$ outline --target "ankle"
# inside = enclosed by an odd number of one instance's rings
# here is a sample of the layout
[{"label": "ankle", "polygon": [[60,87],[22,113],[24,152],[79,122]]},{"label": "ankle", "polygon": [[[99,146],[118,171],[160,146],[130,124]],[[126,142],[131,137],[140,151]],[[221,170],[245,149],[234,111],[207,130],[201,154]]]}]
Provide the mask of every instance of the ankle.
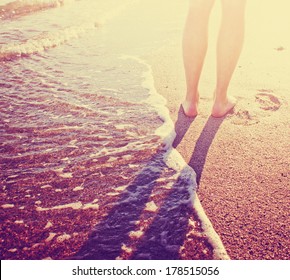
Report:
[{"label": "ankle", "polygon": [[185,101],[189,103],[198,103],[199,99],[199,92],[187,92],[186,96]]},{"label": "ankle", "polygon": [[215,94],[214,97],[214,103],[217,104],[226,104],[228,102],[228,98],[227,95],[219,95]]},{"label": "ankle", "polygon": [[217,104],[220,105],[218,104],[222,105],[228,103],[228,101],[227,97],[223,98],[215,98],[214,100],[214,104]]},{"label": "ankle", "polygon": [[214,93],[214,103],[223,104],[227,103],[228,102],[227,91],[227,90],[216,89]]}]

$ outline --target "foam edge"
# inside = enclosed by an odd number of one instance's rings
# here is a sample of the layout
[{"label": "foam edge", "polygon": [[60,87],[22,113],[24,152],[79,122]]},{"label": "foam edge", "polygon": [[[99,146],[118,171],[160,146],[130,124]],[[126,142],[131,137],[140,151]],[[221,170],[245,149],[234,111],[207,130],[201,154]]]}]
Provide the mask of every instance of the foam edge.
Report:
[{"label": "foam edge", "polygon": [[195,196],[192,202],[194,208],[201,222],[202,228],[209,241],[213,247],[214,260],[230,260],[230,258],[219,236],[214,229],[212,224],[205,213],[203,208],[198,197],[197,193],[195,191]]},{"label": "foam edge", "polygon": [[148,70],[143,74],[144,81],[142,85],[145,88],[149,90],[149,96],[143,103],[149,104],[156,109],[159,116],[163,121],[163,123],[155,132],[163,141],[165,152],[163,160],[167,166],[178,172],[180,176],[185,176],[189,178],[188,191],[190,195],[190,198],[188,202],[195,210],[201,223],[202,229],[209,242],[213,247],[214,260],[229,260],[230,258],[220,238],[206,214],[201,204],[196,191],[196,173],[185,161],[180,153],[172,147],[172,144],[176,135],[173,122],[170,116],[169,110],[166,106],[167,100],[161,95],[157,91],[154,84],[154,78],[151,65],[138,57],[124,55],[121,59],[132,59],[144,65]]}]

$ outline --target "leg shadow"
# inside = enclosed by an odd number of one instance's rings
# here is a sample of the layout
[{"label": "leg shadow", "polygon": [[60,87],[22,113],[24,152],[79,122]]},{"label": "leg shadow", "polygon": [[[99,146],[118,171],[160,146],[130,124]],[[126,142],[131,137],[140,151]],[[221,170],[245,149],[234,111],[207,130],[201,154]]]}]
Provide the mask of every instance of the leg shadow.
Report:
[{"label": "leg shadow", "polygon": [[162,153],[157,153],[149,162],[136,178],[120,196],[119,200],[104,220],[99,223],[93,231],[86,242],[79,251],[72,259],[95,260],[104,260],[115,259],[122,253],[122,246],[129,238],[129,232],[135,229],[135,223],[139,218],[143,210],[156,183],[156,181],[166,167],[163,161]]},{"label": "leg shadow", "polygon": [[194,118],[188,117],[184,114],[184,111],[181,105],[180,106],[178,113],[178,118],[175,124],[175,128],[176,136],[172,144],[173,148],[175,148],[179,145],[190,126],[195,119],[195,116]]},{"label": "leg shadow", "polygon": [[[138,221],[146,205],[153,190],[157,183],[157,179],[161,177],[168,168],[163,161],[163,153],[157,153],[148,163],[121,195],[118,201],[108,214],[96,227],[91,234],[86,242],[72,259],[95,260],[102,260],[115,259],[122,254],[122,246],[128,242],[130,238],[129,233],[137,228],[134,222]],[[187,186],[196,187],[195,177],[185,168],[181,173],[159,210],[157,215],[145,234],[130,259],[180,259],[180,248],[184,242],[188,228],[188,220],[191,215],[195,215],[190,200],[190,192]],[[205,161],[208,150],[223,119],[219,119],[209,118],[206,125],[197,142],[189,164],[194,169],[197,174],[199,181]],[[176,132],[175,147],[179,144],[194,119],[186,117],[180,108],[178,119],[175,125]]]},{"label": "leg shadow", "polygon": [[196,177],[197,185],[199,185],[204,166],[208,152],[209,149],[211,145],[220,126],[225,118],[226,117],[220,118],[214,118],[210,116],[207,121],[206,125],[204,126],[203,130],[198,139],[196,142],[194,150],[192,155],[188,163],[188,165],[192,167],[196,173]]},{"label": "leg shadow", "polygon": [[[180,259],[180,249],[185,240],[188,227],[188,218],[193,215],[198,219],[195,214],[190,201],[190,194],[188,188],[189,186],[194,189],[198,186],[204,166],[207,155],[212,142],[224,118],[218,118],[209,117],[203,130],[197,141],[192,155],[188,165],[193,168],[196,173],[196,178],[193,178],[186,168],[182,171],[178,179],[175,183],[170,194],[169,194],[150,227],[146,232],[140,244],[131,259],[140,259],[167,260],[171,259],[173,260]],[[178,119],[175,125],[176,136],[173,147],[176,148],[181,141],[194,119],[186,117],[180,108],[179,112]],[[197,247],[197,253],[198,259],[205,259],[209,256],[200,252]],[[205,237],[195,237],[200,240],[196,244],[203,243],[209,245]]]},{"label": "leg shadow", "polygon": [[188,187],[189,186],[194,188],[195,180],[194,174],[185,170],[181,172],[181,173],[178,179],[173,186],[171,191],[165,200],[153,222],[145,233],[139,245],[131,258],[134,259],[171,260],[176,260],[180,259],[180,248],[184,243],[188,229],[188,221],[190,216],[195,215],[193,211],[190,193]]}]

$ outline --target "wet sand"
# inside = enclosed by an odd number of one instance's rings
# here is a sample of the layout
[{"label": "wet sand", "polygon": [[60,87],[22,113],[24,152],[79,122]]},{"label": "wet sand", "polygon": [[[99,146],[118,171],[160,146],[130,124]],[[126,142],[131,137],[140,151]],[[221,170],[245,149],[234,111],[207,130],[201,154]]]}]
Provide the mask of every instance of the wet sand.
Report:
[{"label": "wet sand", "polygon": [[[59,48],[51,49],[44,53],[46,69],[50,77],[61,76],[60,80],[41,78],[41,83],[33,83],[39,79],[38,72],[42,73],[43,63],[30,63],[30,56],[25,60],[19,62],[21,66],[18,71],[7,61],[4,86],[12,89],[17,82],[22,85],[12,94],[1,103],[6,117],[2,124],[2,146],[3,155],[1,163],[3,172],[0,177],[2,191],[0,215],[2,219],[0,241],[0,254],[3,259],[64,259],[68,258],[89,259],[213,259],[216,255],[213,247],[204,234],[201,224],[190,202],[191,190],[186,186],[192,186],[192,174],[183,169],[177,177],[175,171],[163,162],[163,152],[157,152],[162,141],[153,133],[162,123],[150,106],[130,103],[116,98],[103,96],[99,90],[103,80],[111,87],[104,92],[109,95],[110,89],[120,98],[120,87],[122,82],[126,91],[132,88],[136,100],[136,86],[123,65],[119,81],[118,71],[111,72],[119,61],[107,54],[105,61],[101,60],[106,73],[95,79],[95,74],[103,72],[100,62],[83,53],[83,45],[89,50],[93,45],[92,55],[97,54],[98,36],[92,42],[90,36],[84,36],[73,43],[74,50],[66,62],[64,54],[72,51],[61,39]],[[123,16],[126,20],[121,29],[125,35],[130,33],[132,24],[127,24],[127,17],[133,21],[144,4],[148,12],[154,4],[154,0],[136,7]],[[116,30],[112,22],[112,31],[107,33],[106,38],[112,43],[107,43],[108,52],[114,53],[115,39]],[[138,65],[130,63],[128,70],[141,82]],[[135,34],[130,34],[131,42],[127,45],[134,50]],[[66,74],[77,72],[81,79],[73,79],[69,74],[66,81]],[[149,28],[146,19],[144,27],[147,31],[156,27],[152,22]],[[87,80],[90,66],[93,71],[94,79]],[[122,119],[122,105],[126,106],[126,119]],[[116,79],[118,90],[114,91],[114,82],[109,73]],[[150,73],[145,84],[152,88]],[[119,36],[119,26],[122,19],[117,20],[115,25]],[[64,59],[64,69],[57,64]],[[84,76],[80,75],[79,64],[84,71]],[[21,72],[26,67],[35,71]],[[110,114],[113,120],[107,115],[103,117],[102,112]],[[165,30],[177,31],[167,26]],[[144,122],[148,115],[148,123]],[[168,18],[174,18],[165,13]],[[46,21],[42,15],[41,21]],[[134,114],[133,108],[138,108]],[[77,46],[81,46],[80,53]],[[32,52],[39,50],[32,48]],[[57,74],[53,71],[57,67]],[[168,20],[164,19],[165,26]],[[141,142],[135,145],[135,141]]]},{"label": "wet sand", "polygon": [[233,113],[221,119],[215,119],[210,116],[215,78],[214,73],[214,66],[211,62],[215,59],[214,40],[211,41],[202,76],[201,85],[200,114],[194,119],[185,117],[179,107],[185,92],[185,83],[180,42],[175,42],[157,51],[147,59],[152,66],[157,91],[167,99],[171,116],[175,124],[177,136],[174,145],[188,163],[196,172],[199,185],[197,193],[206,213],[220,237],[231,259],[289,259],[290,250],[289,231],[290,220],[289,215],[289,93],[290,84],[286,77],[290,72],[289,58],[290,46],[289,38],[285,40],[287,25],[279,25],[287,19],[283,18],[270,29],[262,30],[263,22],[253,25],[255,18],[250,10],[248,16],[248,27],[252,25],[254,29],[248,29],[245,46],[230,88],[231,94],[238,98],[238,102]]}]

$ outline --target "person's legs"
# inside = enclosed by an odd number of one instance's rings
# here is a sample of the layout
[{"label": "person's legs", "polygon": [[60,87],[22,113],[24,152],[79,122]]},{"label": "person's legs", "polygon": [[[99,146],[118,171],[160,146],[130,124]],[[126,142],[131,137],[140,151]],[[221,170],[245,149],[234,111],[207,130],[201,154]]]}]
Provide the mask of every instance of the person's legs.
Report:
[{"label": "person's legs", "polygon": [[191,0],[188,14],[184,30],[183,39],[183,57],[187,87],[187,91],[185,99],[182,104],[184,111],[187,116],[193,117],[197,115],[197,108],[199,96],[198,89],[199,80],[203,65],[204,59],[207,49],[208,22],[210,13],[215,0]]},{"label": "person's legs", "polygon": [[244,33],[244,17],[246,0],[222,0],[222,8],[223,12],[221,25],[217,45],[217,82],[215,91],[214,104],[212,110],[212,116],[217,117],[221,117],[228,113],[235,105],[236,101],[233,97],[227,95],[228,87],[234,71],[236,67],[238,59],[240,55],[243,43]]}]

